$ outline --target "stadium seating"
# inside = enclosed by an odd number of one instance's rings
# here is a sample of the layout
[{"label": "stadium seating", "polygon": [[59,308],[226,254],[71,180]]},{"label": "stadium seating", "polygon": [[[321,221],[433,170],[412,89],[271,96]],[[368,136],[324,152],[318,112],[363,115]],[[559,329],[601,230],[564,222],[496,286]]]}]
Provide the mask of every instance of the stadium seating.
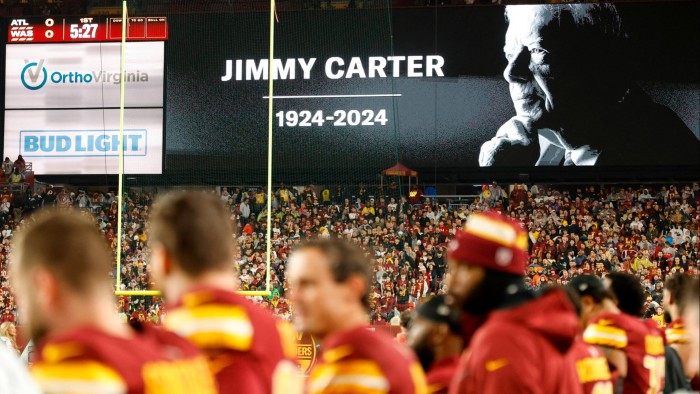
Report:
[{"label": "stadium seating", "polygon": [[[574,276],[584,273],[602,274],[613,271],[629,271],[639,276],[648,292],[649,317],[661,302],[664,278],[675,271],[697,273],[700,260],[699,211],[700,189],[699,185],[647,185],[632,187],[556,186],[546,187],[515,185],[505,189],[494,184],[483,187],[481,195],[462,205],[428,198],[417,204],[400,199],[352,188],[338,189],[324,193],[320,187],[277,189],[273,198],[271,296],[254,297],[255,301],[287,320],[291,311],[285,297],[286,284],[284,270],[286,258],[294,244],[311,237],[343,236],[360,245],[373,257],[376,281],[372,289],[371,324],[386,325],[400,311],[415,306],[423,297],[444,292],[445,246],[472,211],[496,210],[521,220],[529,232],[532,250],[527,282],[534,287],[555,283],[566,283]],[[41,205],[74,206],[92,213],[112,248],[116,248],[117,203],[111,193],[71,192],[65,189],[3,196],[10,204],[0,211],[2,234],[2,296],[0,306],[4,320],[13,320],[15,307],[7,283],[7,254],[14,229],[30,217],[32,211]],[[231,268],[239,271],[243,290],[265,290],[264,205],[255,203],[256,190],[241,188],[223,188],[219,192],[231,211],[231,219],[237,228],[240,256]],[[148,275],[148,214],[155,196],[147,193],[130,193],[124,203],[121,288],[125,290],[148,290],[153,286]],[[164,311],[158,297],[119,297],[123,318],[144,318],[157,321]]]}]

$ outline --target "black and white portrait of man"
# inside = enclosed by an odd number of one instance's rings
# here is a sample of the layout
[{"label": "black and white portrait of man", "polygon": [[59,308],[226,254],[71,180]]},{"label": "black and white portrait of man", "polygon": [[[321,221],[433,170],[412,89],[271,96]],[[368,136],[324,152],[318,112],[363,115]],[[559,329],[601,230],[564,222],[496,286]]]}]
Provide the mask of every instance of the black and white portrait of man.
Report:
[{"label": "black and white portrait of man", "polygon": [[696,165],[700,162],[700,141],[672,110],[655,102],[633,82],[632,71],[635,54],[625,52],[626,36],[616,7],[611,4],[570,4],[566,5],[522,5],[506,7],[507,31],[505,37],[504,53],[508,63],[503,74],[509,85],[510,94],[516,114],[499,128],[495,136],[480,147],[479,166],[523,166]]}]

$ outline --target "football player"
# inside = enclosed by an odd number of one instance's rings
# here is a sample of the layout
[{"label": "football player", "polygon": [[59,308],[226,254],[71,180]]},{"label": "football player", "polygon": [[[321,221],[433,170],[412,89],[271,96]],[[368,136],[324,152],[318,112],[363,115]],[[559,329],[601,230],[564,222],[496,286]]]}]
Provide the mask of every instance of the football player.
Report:
[{"label": "football player", "polygon": [[448,262],[450,266],[449,290],[453,303],[471,316],[486,316],[485,320],[473,335],[450,388],[450,393],[520,393],[524,392],[545,393],[580,393],[581,389],[574,364],[567,356],[576,336],[578,325],[574,307],[564,291],[557,289],[540,296],[526,288],[523,278],[528,260],[528,237],[521,224],[496,213],[471,214],[462,231],[458,232],[448,248]]},{"label": "football player", "polygon": [[666,326],[665,331],[667,342],[678,354],[684,366],[686,376],[693,379],[693,389],[700,390],[700,377],[698,377],[697,371],[691,371],[689,367],[690,361],[690,338],[685,324],[683,320],[683,316],[686,310],[685,300],[685,296],[694,280],[690,277],[680,273],[676,273],[666,279],[663,294],[663,304],[671,318],[671,322]]},{"label": "football player", "polygon": [[334,393],[409,394],[426,392],[425,376],[420,366],[408,349],[400,346],[389,336],[368,330],[368,313],[372,271],[370,262],[363,252],[345,241],[331,238],[311,241],[302,245],[291,253],[287,270],[287,281],[290,288],[290,297],[293,307],[293,321],[298,331],[312,335],[322,343],[322,353],[317,363],[311,371],[307,385],[307,393],[313,394]]},{"label": "football player", "polygon": [[37,219],[22,230],[14,243],[12,277],[23,319],[38,347],[37,356],[32,366],[32,373],[44,394],[166,393],[171,394],[216,394],[215,382],[208,370],[205,357],[192,345],[184,339],[172,333],[137,323],[134,328],[122,323],[114,312],[114,289],[108,274],[112,269],[113,258],[95,224],[76,211],[51,211],[38,215]]},{"label": "football player", "polygon": [[[685,310],[683,315],[683,319],[688,333],[689,351],[687,369],[690,373],[694,373],[697,376],[700,371],[700,282],[696,277],[688,285],[686,289],[685,300]],[[693,389],[698,390],[698,379],[695,379]]]},{"label": "football player", "polygon": [[407,343],[415,352],[426,374],[429,393],[447,393],[452,379],[456,371],[463,348],[461,317],[458,312],[445,303],[444,295],[437,295],[419,306],[411,320],[410,328],[407,337]]},{"label": "football player", "polygon": [[582,275],[573,278],[569,285],[578,291],[581,297],[582,310],[581,317],[582,323],[585,327],[583,338],[586,343],[598,346],[605,356],[618,379],[617,386],[621,386],[624,393],[658,393],[664,388],[665,362],[664,341],[658,330],[644,323],[636,317],[622,312],[617,305],[615,294],[598,277],[591,275]]},{"label": "football player", "polygon": [[[210,193],[191,191],[168,194],[158,201],[150,218],[150,235],[152,275],[169,304],[165,327],[187,338],[205,352],[209,359],[209,365],[222,393],[247,393],[251,394],[276,392],[295,393],[293,381],[298,369],[293,360],[296,349],[294,334],[289,324],[276,319],[262,308],[236,293],[239,283],[234,270],[235,245],[228,212],[219,198]],[[302,390],[300,380],[298,390]]]},{"label": "football player", "polygon": [[[613,378],[607,360],[601,351],[594,345],[590,345],[584,342],[582,337],[583,327],[581,324],[579,332],[573,345],[568,354],[568,356],[575,365],[579,380],[582,386],[584,394],[612,394],[614,390]],[[578,317],[581,317],[581,304],[578,292],[570,286],[563,287],[576,309]]]}]

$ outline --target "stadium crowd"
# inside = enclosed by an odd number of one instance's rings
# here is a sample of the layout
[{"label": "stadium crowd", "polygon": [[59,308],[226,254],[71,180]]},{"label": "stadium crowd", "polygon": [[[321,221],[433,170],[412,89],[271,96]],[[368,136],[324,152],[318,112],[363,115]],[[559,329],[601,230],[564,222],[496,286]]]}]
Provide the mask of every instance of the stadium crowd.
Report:
[{"label": "stadium crowd", "polygon": [[[451,204],[411,193],[412,197],[388,196],[361,186],[353,188],[308,186],[296,189],[280,183],[272,197],[272,251],[270,277],[272,296],[252,298],[277,315],[289,320],[291,314],[286,294],[285,266],[288,254],[294,245],[307,238],[338,236],[348,239],[373,256],[374,282],[371,292],[371,323],[386,326],[404,310],[413,308],[425,297],[445,293],[446,245],[472,212],[495,210],[520,220],[529,232],[531,254],[526,284],[535,288],[554,283],[565,284],[580,274],[604,275],[609,272],[624,271],[636,274],[648,292],[646,318],[655,318],[660,325],[664,325],[662,300],[664,281],[673,272],[697,273],[700,262],[700,212],[700,187],[696,184],[679,186],[599,187],[549,187],[517,185],[505,188],[494,183],[483,187],[480,195],[468,202]],[[42,205],[75,206],[93,213],[112,248],[116,249],[117,202],[113,193],[95,193],[91,196],[81,189],[75,192],[49,187],[40,193],[11,194],[6,188],[1,196],[0,221],[2,240],[0,259],[2,321],[17,321],[14,300],[8,288],[6,260],[13,233],[27,215]],[[242,290],[263,290],[266,286],[266,207],[268,197],[261,188],[223,188],[218,192],[230,211],[230,219],[236,229],[240,255],[232,269],[239,271]],[[147,223],[154,196],[148,193],[128,193],[124,200],[120,286],[122,290],[147,290],[151,288]],[[164,311],[159,297],[123,297],[119,298],[119,310],[123,319],[159,321]]]}]

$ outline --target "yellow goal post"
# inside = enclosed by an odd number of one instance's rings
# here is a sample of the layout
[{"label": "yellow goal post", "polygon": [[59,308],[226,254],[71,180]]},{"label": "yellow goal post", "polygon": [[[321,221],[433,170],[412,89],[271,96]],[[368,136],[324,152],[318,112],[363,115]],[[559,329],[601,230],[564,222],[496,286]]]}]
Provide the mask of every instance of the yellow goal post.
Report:
[{"label": "yellow goal post", "polygon": [[[162,292],[155,290],[120,290],[121,278],[121,243],[123,228],[122,220],[123,200],[124,156],[123,140],[124,136],[125,82],[125,68],[126,40],[128,19],[127,0],[123,0],[122,5],[120,80],[120,96],[119,119],[119,146],[118,193],[116,268],[115,296],[160,296]],[[273,67],[268,67],[268,131],[267,174],[267,201],[266,266],[266,285],[265,290],[253,291],[238,291],[239,294],[246,296],[269,296],[271,292],[271,250],[272,186],[272,159],[273,127]],[[269,64],[273,64],[275,15],[275,0],[270,0],[269,29]]]}]

